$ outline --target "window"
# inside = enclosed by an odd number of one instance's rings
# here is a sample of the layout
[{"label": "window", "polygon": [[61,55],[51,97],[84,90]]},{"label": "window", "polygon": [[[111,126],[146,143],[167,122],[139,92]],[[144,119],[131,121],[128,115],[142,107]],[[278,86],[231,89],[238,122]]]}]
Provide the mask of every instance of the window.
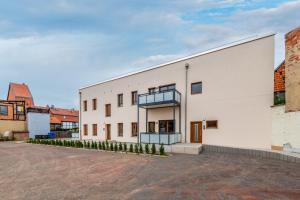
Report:
[{"label": "window", "polygon": [[206,128],[218,128],[218,121],[216,120],[208,120],[210,121],[206,121]]},{"label": "window", "polygon": [[84,124],[84,135],[87,136],[88,134],[88,125],[86,124]]},{"label": "window", "polygon": [[122,107],[123,105],[123,94],[118,94],[118,107]]},{"label": "window", "polygon": [[78,127],[78,123],[74,122],[62,122],[62,127],[60,128],[65,129],[70,129],[77,128]]},{"label": "window", "polygon": [[118,135],[119,137],[123,137],[123,123],[118,123]]},{"label": "window", "polygon": [[174,132],[174,121],[172,120],[160,120],[159,123],[159,132],[162,133],[167,133]]},{"label": "window", "polygon": [[148,132],[153,133],[155,133],[155,122],[148,122]]},{"label": "window", "polygon": [[132,125],[132,137],[136,137],[138,133],[138,126],[136,122],[133,122]]},{"label": "window", "polygon": [[87,101],[86,100],[84,101],[83,102],[84,111],[87,111]]},{"label": "window", "polygon": [[105,107],[105,115],[106,117],[110,117],[111,115],[111,104],[106,104]]},{"label": "window", "polygon": [[168,85],[164,85],[159,87],[159,91],[162,92],[163,91],[174,90],[175,88],[175,84],[170,84]]},{"label": "window", "polygon": [[19,106],[18,104],[17,109],[17,114],[23,114],[24,112],[24,106]]},{"label": "window", "polygon": [[97,99],[93,99],[92,101],[93,103],[93,110],[96,110],[97,108]]},{"label": "window", "polygon": [[155,93],[155,87],[151,88],[148,89],[149,94],[151,94]]},{"label": "window", "polygon": [[137,103],[137,91],[134,91],[131,93],[132,105],[136,105]]},{"label": "window", "polygon": [[92,127],[93,125],[93,136],[97,136],[97,124],[93,124]]},{"label": "window", "polygon": [[191,94],[201,94],[202,92],[202,82],[195,82],[197,83],[192,83],[191,86]]},{"label": "window", "polygon": [[6,115],[7,117],[8,113],[8,106],[0,105],[0,115]]}]

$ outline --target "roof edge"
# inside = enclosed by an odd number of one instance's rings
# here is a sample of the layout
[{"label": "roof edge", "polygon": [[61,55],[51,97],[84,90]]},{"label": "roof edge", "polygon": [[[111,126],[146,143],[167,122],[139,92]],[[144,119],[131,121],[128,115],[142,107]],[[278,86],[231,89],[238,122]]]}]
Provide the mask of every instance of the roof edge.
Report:
[{"label": "roof edge", "polygon": [[122,75],[111,78],[100,82],[89,85],[79,88],[79,91],[88,88],[105,83],[133,75],[151,70],[165,66],[179,62],[190,59],[196,57],[204,55],[222,50],[240,45],[268,37],[274,36],[277,33],[272,32],[270,33],[261,34],[254,36],[253,36],[239,40],[214,48],[191,55],[180,58],[179,58],[175,60],[160,64],[149,67],[132,72],[127,73]]}]

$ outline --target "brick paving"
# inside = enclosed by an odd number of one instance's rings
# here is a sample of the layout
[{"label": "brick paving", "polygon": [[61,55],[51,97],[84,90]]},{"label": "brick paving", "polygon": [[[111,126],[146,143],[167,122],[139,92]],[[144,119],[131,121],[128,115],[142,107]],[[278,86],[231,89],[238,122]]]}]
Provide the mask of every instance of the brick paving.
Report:
[{"label": "brick paving", "polygon": [[98,199],[226,199],[300,199],[300,164],[276,160],[270,160],[223,153],[204,153],[200,155],[175,155],[167,157],[140,156],[134,155],[59,147],[20,143],[0,142],[0,199],[8,200],[13,199]]}]

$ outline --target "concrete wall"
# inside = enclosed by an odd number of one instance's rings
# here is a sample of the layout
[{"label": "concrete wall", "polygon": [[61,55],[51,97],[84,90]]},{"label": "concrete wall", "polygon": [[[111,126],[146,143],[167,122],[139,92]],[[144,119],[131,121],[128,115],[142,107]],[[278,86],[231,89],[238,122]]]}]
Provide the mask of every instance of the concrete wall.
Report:
[{"label": "concrete wall", "polygon": [[285,69],[286,77],[285,85],[286,91],[286,110],[287,112],[294,111],[300,111],[300,27],[286,34],[286,56],[285,60],[286,70]]},{"label": "concrete wall", "polygon": [[276,106],[272,108],[272,145],[274,149],[278,148],[282,148],[284,144],[289,143],[291,144],[293,148],[300,148],[300,112],[285,112],[285,106],[283,105],[281,106]]},{"label": "concrete wall", "polygon": [[22,132],[26,132],[28,131],[27,126],[27,122],[25,121],[8,120],[7,120],[0,120],[0,133],[2,134],[7,131],[14,132],[12,131]]},{"label": "concrete wall", "polygon": [[47,135],[50,131],[50,114],[48,113],[38,113],[30,112],[27,114],[28,126],[29,136],[30,138],[34,138],[35,135]]},{"label": "concrete wall", "polygon": [[[105,139],[105,124],[111,124],[111,130],[112,140],[131,142],[137,142],[137,137],[131,137],[131,122],[137,122],[137,106],[131,106],[131,91],[136,91],[140,94],[148,92],[148,88],[175,83],[177,89],[182,95],[181,107],[182,113],[182,142],[190,142],[190,121],[218,120],[219,127],[215,129],[209,129],[203,130],[203,143],[206,144],[227,146],[271,149],[271,105],[273,105],[273,93],[274,39],[272,35],[263,38],[235,46],[170,64],[157,68],[89,87],[81,90],[81,108],[83,108],[83,101],[87,100],[88,111],[81,113],[81,130],[83,130],[83,124],[88,124],[89,135],[85,137],[81,131],[82,139]],[[172,119],[172,109],[163,109],[156,109],[149,112],[149,121],[157,121],[163,119]],[[187,106],[187,132],[185,133],[184,107],[185,103],[185,63],[190,65],[188,73]],[[191,95],[191,83],[202,81],[203,89],[202,94]],[[141,109],[140,133],[145,131],[145,110]],[[117,123],[123,123],[124,137],[117,136]],[[105,117],[105,104],[111,104],[112,113],[110,117]],[[123,92],[123,107],[117,107],[117,96]],[[98,124],[98,136],[92,136],[92,124]],[[97,101],[97,110],[92,111],[92,101],[95,97]],[[178,107],[175,114],[178,121]],[[177,123],[177,132],[179,124]]]}]

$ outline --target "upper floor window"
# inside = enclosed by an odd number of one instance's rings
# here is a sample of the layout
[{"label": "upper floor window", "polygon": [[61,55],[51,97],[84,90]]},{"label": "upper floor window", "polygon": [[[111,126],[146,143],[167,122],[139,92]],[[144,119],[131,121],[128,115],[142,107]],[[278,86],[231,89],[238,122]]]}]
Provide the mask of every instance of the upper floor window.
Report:
[{"label": "upper floor window", "polygon": [[84,111],[87,111],[87,101],[85,101],[87,100],[83,101],[83,107]]},{"label": "upper floor window", "polygon": [[107,117],[111,116],[111,104],[106,104],[105,107],[105,116]]},{"label": "upper floor window", "polygon": [[93,110],[96,110],[97,108],[97,99],[96,98],[92,100],[93,104]]},{"label": "upper floor window", "polygon": [[155,87],[151,88],[148,89],[149,94],[151,94],[155,93]]},{"label": "upper floor window", "polygon": [[191,94],[201,94],[202,92],[202,82],[195,82],[197,83],[192,83],[191,86]]},{"label": "upper floor window", "polygon": [[175,88],[175,84],[170,84],[168,85],[164,85],[159,87],[159,91],[162,92],[163,91],[174,90]]},{"label": "upper floor window", "polygon": [[122,107],[123,105],[123,94],[118,94],[118,107]]},{"label": "upper floor window", "polygon": [[0,115],[8,115],[8,106],[0,105]]},{"label": "upper floor window", "polygon": [[132,93],[131,91],[131,97],[132,105],[136,105],[137,103],[137,91],[133,91]]}]

